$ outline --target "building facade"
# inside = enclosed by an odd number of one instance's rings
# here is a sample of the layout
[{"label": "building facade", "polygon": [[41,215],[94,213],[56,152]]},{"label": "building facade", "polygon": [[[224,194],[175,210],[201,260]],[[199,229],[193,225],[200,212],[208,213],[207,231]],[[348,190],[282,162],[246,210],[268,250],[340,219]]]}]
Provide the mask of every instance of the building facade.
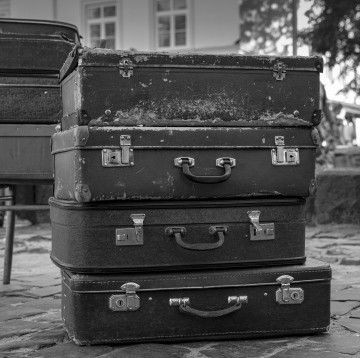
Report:
[{"label": "building facade", "polygon": [[108,48],[143,51],[193,51],[209,53],[237,53],[238,47],[235,43],[239,36],[239,21],[238,0],[94,0],[0,0],[0,16],[14,18],[29,19],[55,20],[73,24],[77,26],[83,38],[83,44],[90,47],[99,46],[100,40],[105,39]]}]

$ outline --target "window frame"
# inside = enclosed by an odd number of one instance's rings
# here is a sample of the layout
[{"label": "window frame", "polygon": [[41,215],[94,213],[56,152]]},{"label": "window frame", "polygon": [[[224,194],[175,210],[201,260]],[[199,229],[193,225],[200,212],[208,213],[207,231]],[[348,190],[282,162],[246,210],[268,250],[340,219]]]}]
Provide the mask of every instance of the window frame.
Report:
[{"label": "window frame", "polygon": [[[155,35],[155,39],[154,43],[156,51],[169,51],[189,49],[191,46],[191,41],[190,34],[191,28],[190,23],[191,5],[190,0],[186,0],[186,9],[173,10],[173,6],[174,0],[169,0],[171,4],[170,10],[162,11],[157,11],[157,5],[158,1],[154,0],[154,19]],[[158,19],[161,17],[170,17],[170,46],[159,46],[159,36]],[[176,32],[175,25],[175,15],[185,15],[186,20],[185,35],[186,41],[185,45],[175,46],[175,36]]]},{"label": "window frame", "polygon": [[[121,48],[120,26],[121,22],[120,20],[121,10],[122,9],[121,5],[120,0],[82,0],[82,12],[83,18],[82,25],[84,36],[84,45],[91,47],[90,25],[95,24],[100,24],[100,40],[105,37],[102,37],[103,33],[105,35],[105,23],[115,23],[115,31],[114,35],[115,43],[115,49]],[[115,16],[90,19],[88,15],[89,8],[94,7],[101,7],[102,9],[107,6],[111,6],[114,5],[116,9],[116,13]]]}]

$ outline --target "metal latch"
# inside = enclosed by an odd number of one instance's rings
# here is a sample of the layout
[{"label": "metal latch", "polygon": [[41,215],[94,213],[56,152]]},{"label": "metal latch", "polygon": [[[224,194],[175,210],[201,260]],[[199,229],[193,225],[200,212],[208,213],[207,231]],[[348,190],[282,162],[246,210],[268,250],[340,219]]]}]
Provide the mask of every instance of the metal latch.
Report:
[{"label": "metal latch", "polygon": [[130,148],[131,144],[131,135],[120,135],[120,143],[121,149],[102,149],[102,166],[105,167],[134,166],[134,156],[133,149]]},{"label": "metal latch", "polygon": [[128,246],[143,245],[143,225],[145,214],[131,214],[130,216],[134,224],[134,228],[126,228],[116,229],[116,246]]},{"label": "metal latch", "polygon": [[282,81],[285,77],[286,71],[286,65],[282,62],[279,61],[275,63],[273,69],[273,74],[274,78],[278,81]]},{"label": "metal latch", "polygon": [[247,213],[250,219],[252,226],[250,226],[250,240],[254,241],[271,240],[275,239],[275,232],[274,223],[264,223],[260,224],[259,222],[259,218],[261,213],[260,211],[248,211]]},{"label": "metal latch", "polygon": [[113,311],[133,311],[137,310],[140,306],[140,298],[136,295],[136,291],[140,288],[140,285],[132,282],[128,282],[121,286],[121,289],[126,292],[124,295],[112,295],[109,299],[109,308]]},{"label": "metal latch", "polygon": [[271,150],[271,153],[272,165],[276,166],[287,165],[300,165],[299,152],[298,148],[284,148],[285,144],[283,136],[276,136],[275,139],[275,144],[277,148]]},{"label": "metal latch", "polygon": [[304,298],[304,291],[300,288],[294,288],[290,287],[291,282],[295,279],[293,277],[286,275],[284,275],[277,278],[276,281],[281,284],[281,288],[276,291],[276,301],[280,304],[300,304],[303,302]]},{"label": "metal latch", "polygon": [[119,70],[120,75],[125,78],[129,78],[132,76],[133,76],[133,65],[132,61],[128,58],[124,58],[119,62],[119,66],[120,72]]}]

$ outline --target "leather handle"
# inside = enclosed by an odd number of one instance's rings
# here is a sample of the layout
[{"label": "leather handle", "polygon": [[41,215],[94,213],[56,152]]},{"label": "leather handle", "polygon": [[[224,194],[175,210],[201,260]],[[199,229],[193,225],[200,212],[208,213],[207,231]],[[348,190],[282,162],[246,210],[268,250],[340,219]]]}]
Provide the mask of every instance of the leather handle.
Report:
[{"label": "leather handle", "polygon": [[225,181],[229,179],[231,175],[231,168],[232,164],[230,159],[228,158],[224,158],[223,166],[225,170],[225,174],[218,176],[199,176],[193,175],[190,171],[189,164],[191,164],[189,159],[187,158],[182,158],[182,162],[181,164],[184,176],[188,179],[194,182],[206,184],[211,184],[220,183]]},{"label": "leather handle", "polygon": [[194,308],[190,307],[190,298],[180,298],[170,299],[170,306],[179,306],[180,312],[187,314],[201,317],[206,318],[211,318],[224,316],[229,314],[240,309],[243,303],[247,303],[247,296],[232,296],[228,298],[228,303],[235,303],[234,305],[225,309],[213,311],[206,311],[198,310]]},{"label": "leather handle", "polygon": [[186,229],[183,227],[169,227],[164,230],[167,235],[174,235],[177,244],[181,247],[185,249],[199,251],[203,251],[216,249],[222,246],[225,240],[224,235],[228,230],[228,226],[213,226],[209,228],[209,234],[217,234],[218,238],[218,241],[214,243],[207,243],[191,244],[187,243],[182,240],[182,235],[186,235]]}]

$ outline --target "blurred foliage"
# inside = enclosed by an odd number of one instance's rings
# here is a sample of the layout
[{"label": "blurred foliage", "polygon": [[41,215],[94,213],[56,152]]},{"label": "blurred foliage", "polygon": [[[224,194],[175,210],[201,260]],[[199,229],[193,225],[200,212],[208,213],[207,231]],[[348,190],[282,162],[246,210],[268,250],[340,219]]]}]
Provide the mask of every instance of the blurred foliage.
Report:
[{"label": "blurred foliage", "polygon": [[[292,0],[241,0],[239,9],[240,13],[240,49],[249,48],[254,53],[264,54],[273,53],[279,53],[277,46],[277,41],[281,38],[292,38]],[[288,46],[280,50],[280,54],[288,55]]]},{"label": "blurred foliage", "polygon": [[360,94],[360,85],[356,72],[359,66],[360,60],[360,0],[311,0],[313,3],[310,10],[305,13],[309,19],[309,23],[310,27],[306,29],[299,34],[299,39],[312,47],[312,52],[320,53],[326,56],[327,60],[327,65],[331,68],[337,64],[341,65],[341,75],[347,82],[345,88],[339,92],[347,93],[352,90],[358,95]]}]

